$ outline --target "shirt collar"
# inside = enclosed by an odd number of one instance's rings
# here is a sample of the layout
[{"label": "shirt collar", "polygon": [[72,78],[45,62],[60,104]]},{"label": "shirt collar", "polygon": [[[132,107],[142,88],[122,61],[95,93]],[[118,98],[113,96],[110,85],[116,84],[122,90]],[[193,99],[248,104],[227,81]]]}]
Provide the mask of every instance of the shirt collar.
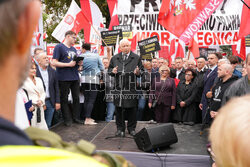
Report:
[{"label": "shirt collar", "polygon": [[217,66],[218,65],[216,65],[210,68],[212,72]]}]

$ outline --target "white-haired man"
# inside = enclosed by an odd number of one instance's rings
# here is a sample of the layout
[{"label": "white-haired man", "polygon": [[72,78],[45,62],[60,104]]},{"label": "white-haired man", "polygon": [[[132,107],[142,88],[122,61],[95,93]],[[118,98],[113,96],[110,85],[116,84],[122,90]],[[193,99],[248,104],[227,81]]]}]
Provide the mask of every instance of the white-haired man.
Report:
[{"label": "white-haired man", "polygon": [[136,89],[136,77],[139,76],[144,69],[140,57],[131,51],[131,46],[129,41],[123,38],[120,42],[119,47],[121,51],[120,53],[112,57],[108,70],[111,76],[115,76],[115,91],[110,91],[115,94],[114,99],[114,103],[116,107],[116,120],[117,130],[116,135],[124,137],[125,133],[125,118],[124,114],[126,113],[128,118],[128,122],[127,127],[129,134],[133,136],[135,135],[136,121],[136,116],[137,108],[138,104],[136,95],[137,94]]}]

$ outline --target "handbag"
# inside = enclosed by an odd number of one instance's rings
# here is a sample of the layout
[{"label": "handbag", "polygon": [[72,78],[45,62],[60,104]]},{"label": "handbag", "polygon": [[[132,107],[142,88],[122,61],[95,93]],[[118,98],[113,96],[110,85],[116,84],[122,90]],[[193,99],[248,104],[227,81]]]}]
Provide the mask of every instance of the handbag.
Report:
[{"label": "handbag", "polygon": [[37,111],[36,115],[37,113],[37,123],[40,123],[41,121],[41,112],[40,107],[38,107],[36,113]]},{"label": "handbag", "polygon": [[153,108],[155,108],[158,102],[158,100],[162,92],[166,85],[166,81],[165,81],[163,86],[162,87],[160,92],[157,98],[153,100],[152,107]]}]

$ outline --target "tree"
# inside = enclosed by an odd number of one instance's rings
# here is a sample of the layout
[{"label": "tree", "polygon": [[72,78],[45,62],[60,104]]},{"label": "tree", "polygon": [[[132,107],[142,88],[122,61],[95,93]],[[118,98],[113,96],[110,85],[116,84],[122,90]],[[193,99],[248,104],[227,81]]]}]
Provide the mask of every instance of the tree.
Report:
[{"label": "tree", "polygon": [[[45,40],[46,42],[51,43],[55,43],[59,42],[52,36],[52,33],[56,27],[60,22],[66,13],[70,5],[72,0],[58,0],[54,1],[48,0],[42,0],[43,8],[43,16],[44,32],[46,32],[48,37]],[[106,22],[109,23],[110,19],[110,17],[108,7],[106,0],[93,0],[98,6],[100,9],[103,15],[106,19]],[[79,33],[80,37],[82,37],[84,31],[80,31]],[[75,0],[78,5],[80,6],[80,0]],[[106,27],[108,26],[106,23]]]}]

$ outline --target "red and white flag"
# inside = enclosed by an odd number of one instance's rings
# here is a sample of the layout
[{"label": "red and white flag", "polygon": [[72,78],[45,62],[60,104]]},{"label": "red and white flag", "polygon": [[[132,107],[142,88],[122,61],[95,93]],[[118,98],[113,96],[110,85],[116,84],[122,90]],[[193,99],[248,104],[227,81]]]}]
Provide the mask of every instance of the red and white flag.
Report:
[{"label": "red and white flag", "polygon": [[189,42],[200,28],[206,20],[207,20],[220,4],[223,0],[162,0],[162,5],[159,13],[158,22],[163,26],[169,31],[187,44],[189,43]]},{"label": "red and white flag", "polygon": [[247,6],[247,5],[250,6],[250,0],[244,0],[245,3],[247,3],[243,5],[241,19],[239,34],[239,38],[242,38],[250,34],[250,10]]},{"label": "red and white flag", "polygon": [[57,40],[61,42],[63,41],[65,37],[65,33],[70,30],[75,31],[73,32],[77,33],[83,28],[86,23],[87,25],[87,23],[86,19],[85,19],[81,9],[74,0],[72,0],[71,4],[66,14],[63,18],[61,22],[59,24],[55,29],[52,34],[53,37],[57,39]]},{"label": "red and white flag", "polygon": [[179,41],[178,44],[178,45],[175,58],[178,57],[184,58],[185,56],[185,44],[184,43]]},{"label": "red and white flag", "polygon": [[199,57],[200,55],[199,50],[199,46],[194,37],[190,42],[188,46],[189,52],[188,59],[192,59],[197,60],[195,58]]},{"label": "red and white flag", "polygon": [[[101,12],[98,6],[91,0],[80,0],[82,10],[84,14],[85,19],[88,21],[88,24],[85,24],[84,27],[84,36],[85,42],[92,43],[94,42],[92,41],[98,41],[92,38],[98,38],[99,35],[100,37],[99,31],[99,27],[104,27],[103,22],[103,17]],[[99,42],[95,42],[93,43],[97,43]]]},{"label": "red and white flag", "polygon": [[[117,2],[116,2],[113,0],[107,0],[109,6],[114,6],[112,5],[115,4],[112,11],[112,14],[109,26],[109,30],[112,30],[113,28],[113,26],[115,26],[119,25],[119,22],[117,8]],[[111,7],[108,8],[110,9]]]}]

